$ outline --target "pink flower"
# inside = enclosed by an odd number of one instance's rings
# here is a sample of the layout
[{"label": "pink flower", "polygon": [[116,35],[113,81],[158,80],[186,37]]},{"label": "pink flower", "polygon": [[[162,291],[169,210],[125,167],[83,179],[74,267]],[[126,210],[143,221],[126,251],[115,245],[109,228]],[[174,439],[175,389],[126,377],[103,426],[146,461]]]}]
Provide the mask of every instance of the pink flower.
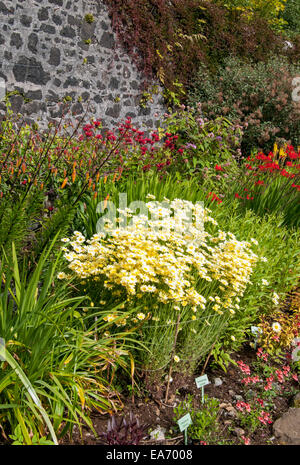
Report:
[{"label": "pink flower", "polygon": [[286,377],[290,371],[290,369],[289,365],[284,365],[282,371],[283,369],[283,373]]},{"label": "pink flower", "polygon": [[263,352],[262,348],[259,348],[257,351],[257,357],[263,359],[265,361],[269,360],[268,359],[268,354]]},{"label": "pink flower", "polygon": [[282,383],[284,382],[284,376],[282,371],[278,369],[277,371],[276,369],[276,375],[279,382]]},{"label": "pink flower", "polygon": [[251,408],[250,404],[246,403],[247,402],[238,401],[236,404],[236,408],[241,411],[243,411],[244,408],[247,412],[251,413],[249,412],[251,412]]},{"label": "pink flower", "polygon": [[271,417],[270,419],[270,414],[268,412],[262,411],[260,416],[258,418],[259,421],[265,425],[268,423],[269,424],[273,423],[272,422]]},{"label": "pink flower", "polygon": [[268,379],[267,377],[267,381],[266,379],[267,383],[265,387],[264,385],[264,390],[266,391],[272,389],[272,383],[274,379],[275,378],[271,375]]},{"label": "pink flower", "polygon": [[245,445],[250,445],[250,438],[246,438],[243,434],[241,437],[243,440]]},{"label": "pink flower", "polygon": [[237,363],[239,367],[242,372],[247,374],[248,375],[252,374],[251,373],[250,367],[248,365],[241,361],[238,361]]},{"label": "pink flower", "polygon": [[249,377],[245,377],[247,378],[244,378],[240,381],[243,383],[247,385],[248,384],[251,382],[251,378]]}]

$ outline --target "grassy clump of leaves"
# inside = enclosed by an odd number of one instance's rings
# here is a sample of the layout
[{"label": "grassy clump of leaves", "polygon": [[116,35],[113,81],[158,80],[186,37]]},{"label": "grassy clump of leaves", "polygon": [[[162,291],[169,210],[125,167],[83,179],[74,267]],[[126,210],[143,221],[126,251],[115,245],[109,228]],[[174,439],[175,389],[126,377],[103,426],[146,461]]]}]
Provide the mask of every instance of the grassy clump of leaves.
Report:
[{"label": "grassy clump of leaves", "polygon": [[3,342],[1,346],[0,379],[0,419],[4,436],[13,433],[18,439],[21,433],[25,444],[32,444],[32,437],[47,438],[56,441],[68,432],[72,435],[73,425],[78,425],[80,430],[85,423],[94,431],[89,415],[91,411],[110,412],[118,410],[122,404],[111,383],[118,368],[126,370],[129,354],[126,345],[126,337],[124,333],[108,338],[103,335],[108,325],[103,319],[105,311],[95,319],[96,309],[91,309],[87,317],[83,304],[89,301],[86,296],[74,296],[74,291],[69,283],[63,283],[56,278],[60,257],[53,254],[53,243],[50,248],[43,252],[33,272],[29,275],[27,266],[18,264],[15,248],[13,247],[11,264],[5,264],[6,256],[1,257],[0,332]]}]

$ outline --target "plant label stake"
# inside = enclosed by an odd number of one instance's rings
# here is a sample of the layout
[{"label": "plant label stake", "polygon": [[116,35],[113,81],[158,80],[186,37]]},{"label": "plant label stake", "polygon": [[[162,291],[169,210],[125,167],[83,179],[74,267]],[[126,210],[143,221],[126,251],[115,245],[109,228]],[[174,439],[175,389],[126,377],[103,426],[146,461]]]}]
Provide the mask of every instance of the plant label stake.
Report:
[{"label": "plant label stake", "polygon": [[187,428],[192,424],[192,420],[190,414],[188,413],[185,415],[177,421],[180,431],[181,432],[183,432],[184,430],[185,445],[187,445]]},{"label": "plant label stake", "polygon": [[201,388],[202,394],[202,403],[204,403],[204,386],[209,384],[209,381],[207,375],[202,375],[204,376],[197,377],[195,380],[197,388]]},{"label": "plant label stake", "polygon": [[256,349],[258,340],[259,339],[259,335],[263,332],[261,328],[255,326],[251,326],[251,331],[252,333],[255,337],[254,345],[254,349]]}]

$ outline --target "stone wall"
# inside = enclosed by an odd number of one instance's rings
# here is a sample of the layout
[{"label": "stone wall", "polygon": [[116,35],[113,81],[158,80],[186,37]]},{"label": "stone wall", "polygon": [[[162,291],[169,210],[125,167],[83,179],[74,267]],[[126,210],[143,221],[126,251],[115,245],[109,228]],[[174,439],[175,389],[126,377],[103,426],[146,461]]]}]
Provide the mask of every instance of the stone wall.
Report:
[{"label": "stone wall", "polygon": [[96,117],[102,120],[104,127],[111,127],[124,118],[130,116],[134,122],[149,128],[155,127],[156,114],[164,112],[161,91],[153,95],[151,102],[144,107],[139,105],[143,91],[143,78],[127,55],[117,44],[106,6],[99,0],[0,0],[0,78],[5,81],[6,92],[16,91],[20,94],[10,96],[13,112],[23,114],[28,121],[38,121],[40,126],[46,125],[49,120],[58,120],[68,107],[75,120],[84,114],[88,106],[87,118]]}]

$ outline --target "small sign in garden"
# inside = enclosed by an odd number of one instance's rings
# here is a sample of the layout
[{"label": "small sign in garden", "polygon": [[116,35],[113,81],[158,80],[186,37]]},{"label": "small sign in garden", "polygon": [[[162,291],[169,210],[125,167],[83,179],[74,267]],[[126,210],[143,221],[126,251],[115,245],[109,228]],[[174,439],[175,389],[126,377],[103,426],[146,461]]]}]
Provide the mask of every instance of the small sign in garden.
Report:
[{"label": "small sign in garden", "polygon": [[262,334],[262,329],[256,326],[251,326],[251,331],[252,333],[255,337],[254,345],[254,349],[256,349],[257,344],[260,334]]},{"label": "small sign in garden", "polygon": [[180,431],[181,432],[185,431],[184,432],[185,440],[185,445],[187,445],[187,429],[192,423],[191,415],[188,413],[185,415],[177,421]]},{"label": "small sign in garden", "polygon": [[207,375],[202,375],[204,376],[197,377],[195,380],[197,388],[201,388],[202,394],[202,403],[204,403],[204,386],[208,385],[209,383],[209,381]]}]

